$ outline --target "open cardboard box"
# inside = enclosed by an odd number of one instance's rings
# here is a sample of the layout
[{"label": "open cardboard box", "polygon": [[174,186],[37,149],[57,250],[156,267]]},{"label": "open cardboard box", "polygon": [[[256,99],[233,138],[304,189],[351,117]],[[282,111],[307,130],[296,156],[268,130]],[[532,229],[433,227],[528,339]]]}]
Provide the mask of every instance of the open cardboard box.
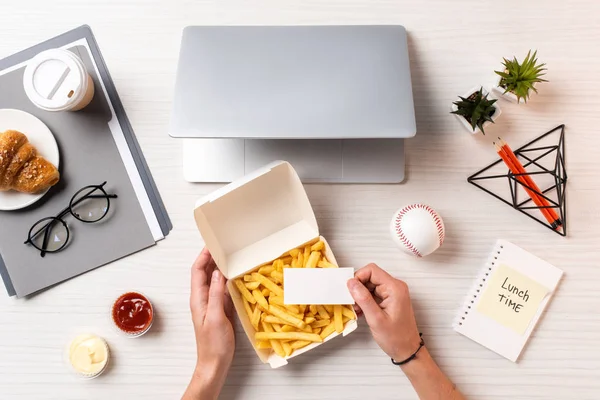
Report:
[{"label": "open cardboard box", "polygon": [[[325,253],[328,260],[337,266],[334,255],[325,238],[321,237],[315,215],[303,186],[296,172],[288,162],[278,161],[261,168],[227,185],[198,201],[194,212],[197,225],[208,249],[211,253],[218,268],[229,281],[228,286],[236,311],[246,334],[261,361],[275,368],[286,365],[288,359],[309,351],[323,343],[315,343],[295,351],[291,356],[283,358],[268,350],[258,350],[254,336],[255,331],[245,311],[242,300],[233,280],[281,256],[290,250],[319,238],[325,243]],[[346,336],[357,328],[357,320],[352,320],[347,322],[342,335]],[[323,341],[325,342],[340,335],[334,332]]]}]

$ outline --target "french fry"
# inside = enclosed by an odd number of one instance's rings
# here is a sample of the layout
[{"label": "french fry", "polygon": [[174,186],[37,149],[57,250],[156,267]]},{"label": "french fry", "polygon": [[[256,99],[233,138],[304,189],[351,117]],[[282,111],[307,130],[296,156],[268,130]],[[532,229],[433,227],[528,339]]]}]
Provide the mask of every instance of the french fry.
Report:
[{"label": "french fry", "polygon": [[250,321],[252,321],[253,311],[252,307],[248,301],[244,296],[241,296],[242,301],[248,317]]},{"label": "french fry", "polygon": [[260,349],[272,349],[270,342],[266,341],[259,341],[257,344],[257,348]]},{"label": "french fry", "polygon": [[318,314],[323,318],[321,319],[330,319],[330,316],[326,309],[321,305],[318,305],[316,306]]},{"label": "french fry", "polygon": [[273,262],[273,267],[274,267],[276,271],[282,272],[283,268],[283,261],[280,259],[278,259]]},{"label": "french fry", "polygon": [[285,305],[284,308],[285,308],[293,315],[298,318],[302,320],[304,319],[304,314],[300,313],[298,306],[292,305]]},{"label": "french fry", "polygon": [[299,313],[295,313],[290,309],[286,308],[289,307],[295,307],[297,306],[287,306],[285,307],[289,314],[301,320],[304,320],[305,316],[304,315]]},{"label": "french fry", "polygon": [[311,253],[310,249],[310,245],[306,245],[308,246],[305,246],[303,254],[304,264],[303,262],[303,267],[306,268],[307,264],[309,258]]},{"label": "french fry", "polygon": [[247,289],[242,281],[238,279],[237,278],[234,282],[240,293],[250,304],[256,304],[256,301],[248,289]]},{"label": "french fry", "polygon": [[[289,321],[284,320],[274,315],[271,315],[266,312],[263,312],[261,318],[264,321],[270,323],[274,325],[276,324],[290,326],[294,328],[294,329],[289,331],[296,331],[299,329],[296,324],[293,324]],[[301,329],[301,330],[305,332],[310,333],[312,332],[312,328],[308,324],[304,323],[306,324],[305,328]]]},{"label": "french fry", "polygon": [[258,273],[252,273],[252,275],[253,279],[260,282],[264,287],[268,289],[276,295],[282,298],[284,294],[283,289],[273,282],[264,276]]},{"label": "french fry", "polygon": [[320,337],[324,339],[326,338],[335,331],[335,322],[331,322],[328,326],[324,327],[320,333]]},{"label": "french fry", "polygon": [[234,281],[243,301],[244,308],[255,331],[256,348],[262,350],[271,350],[281,357],[289,357],[295,350],[303,348],[314,342],[321,342],[335,332],[342,333],[346,323],[356,318],[352,306],[342,305],[285,305],[284,300],[284,278],[283,269],[288,268],[337,268],[337,266],[329,262],[325,254],[325,243],[318,238],[307,243],[301,248],[293,249],[281,257],[261,266],[256,270]]},{"label": "french fry", "polygon": [[284,321],[288,322],[288,323],[297,327],[300,329],[305,329],[306,325],[304,321],[290,314],[285,310],[277,306],[273,305],[269,305],[269,310],[268,308],[269,313],[279,318]]},{"label": "french fry", "polygon": [[319,240],[319,241],[311,246],[311,251],[319,251],[323,250],[325,246],[323,241]]},{"label": "french fry", "polygon": [[299,319],[304,319],[304,314],[300,312],[300,310],[298,306],[292,305],[285,305],[284,302],[283,298],[276,296],[270,296],[269,299],[269,303],[272,304],[279,306],[286,309],[288,311],[294,316],[298,318]]},{"label": "french fry", "polygon": [[343,316],[348,318],[351,320],[357,319],[356,318],[354,311],[347,307],[342,307],[342,312]]},{"label": "french fry", "polygon": [[297,341],[292,341],[290,344],[291,348],[294,350],[300,349],[312,343],[311,341],[299,340],[295,340]]},{"label": "french fry", "polygon": [[258,331],[259,329],[259,325],[261,318],[261,312],[259,307],[255,307],[251,320],[251,323],[255,330]]},{"label": "french fry", "polygon": [[270,276],[277,281],[277,283],[283,284],[284,280],[283,279],[283,273],[276,270],[276,271],[271,272]]},{"label": "french fry", "polygon": [[[323,338],[317,334],[301,332],[267,332],[265,328],[265,332],[259,332],[255,333],[255,339],[258,340],[304,340],[314,342],[322,342]],[[263,322],[263,324],[269,324],[264,322]],[[279,342],[276,343],[280,344]]]},{"label": "french fry", "polygon": [[333,307],[333,311],[334,319],[335,329],[337,333],[342,333],[344,329],[344,325],[342,321],[342,306],[340,305],[334,305]]},{"label": "french fry", "polygon": [[321,257],[321,253],[317,251],[312,251],[314,252],[311,252],[306,263],[305,268],[316,268],[317,264],[319,261]]},{"label": "french fry", "polygon": [[328,326],[331,322],[328,318],[327,320],[322,320],[316,321],[311,324],[311,328],[312,327],[314,331],[314,329],[320,328]]},{"label": "french fry", "polygon": [[[268,265],[270,266],[264,266],[259,268],[258,273],[265,276],[269,276],[271,272],[275,270],[274,266],[272,265]],[[254,277],[253,278],[254,280]]]},{"label": "french fry", "polygon": [[280,259],[283,266],[291,264],[293,257],[291,256],[287,256]]},{"label": "french fry", "polygon": [[[276,338],[268,338],[266,337],[262,338],[256,337],[256,340],[269,340],[270,343],[275,353],[281,357],[285,357],[285,353],[281,344]],[[264,332],[257,332],[254,336],[261,335],[275,335],[273,328],[269,323],[263,321],[262,324]]]},{"label": "french fry", "polygon": [[252,290],[257,289],[260,285],[260,283],[255,281],[251,281],[253,282],[246,282],[245,285],[247,289]]},{"label": "french fry", "polygon": [[265,297],[263,295],[261,291],[257,289],[256,289],[252,291],[252,295],[256,301],[265,311],[269,311],[269,304]]},{"label": "french fry", "polygon": [[283,298],[275,295],[271,295],[268,300],[270,304],[278,305],[283,307],[285,306]]},{"label": "french fry", "polygon": [[323,268],[337,268],[337,266],[331,263],[324,258],[317,263],[318,267]]},{"label": "french fry", "polygon": [[291,347],[290,343],[282,341],[282,343],[281,343],[286,356],[287,357],[288,357],[292,354],[293,350]]},{"label": "french fry", "polygon": [[[290,325],[289,323],[273,315],[267,314],[266,313],[263,319],[266,322],[273,324],[285,324]],[[295,328],[295,324],[290,326],[294,326]]]}]

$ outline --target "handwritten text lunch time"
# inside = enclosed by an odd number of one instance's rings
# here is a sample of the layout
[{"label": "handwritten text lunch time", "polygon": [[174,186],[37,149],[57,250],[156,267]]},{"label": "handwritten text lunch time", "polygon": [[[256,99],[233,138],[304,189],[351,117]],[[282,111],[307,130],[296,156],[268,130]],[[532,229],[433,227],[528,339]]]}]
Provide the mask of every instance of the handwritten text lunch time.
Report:
[{"label": "handwritten text lunch time", "polygon": [[[515,313],[519,313],[519,312],[524,305],[529,299],[528,290],[523,290],[519,288],[515,285],[508,282],[508,278],[507,276],[501,286],[504,292],[498,294],[499,302],[512,309]],[[514,296],[511,298],[511,295],[515,295],[521,300],[513,301]]]}]

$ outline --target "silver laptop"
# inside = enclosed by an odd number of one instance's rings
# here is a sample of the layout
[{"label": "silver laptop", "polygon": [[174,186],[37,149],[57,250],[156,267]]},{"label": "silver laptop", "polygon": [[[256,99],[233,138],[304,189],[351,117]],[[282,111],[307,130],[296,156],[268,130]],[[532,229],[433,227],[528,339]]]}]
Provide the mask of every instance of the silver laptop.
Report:
[{"label": "silver laptop", "polygon": [[184,30],[178,67],[173,110],[169,132],[172,137],[184,138],[184,177],[191,182],[229,182],[273,160],[283,159],[291,162],[305,182],[401,182],[404,177],[404,153],[403,138],[415,136],[416,130],[405,28],[396,26],[270,26],[188,27]]}]

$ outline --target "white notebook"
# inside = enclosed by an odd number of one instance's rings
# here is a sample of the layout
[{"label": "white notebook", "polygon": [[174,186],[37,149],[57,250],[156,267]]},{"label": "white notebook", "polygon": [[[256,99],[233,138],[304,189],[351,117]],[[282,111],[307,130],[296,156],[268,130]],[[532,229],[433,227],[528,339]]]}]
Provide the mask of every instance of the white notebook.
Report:
[{"label": "white notebook", "polygon": [[516,362],[536,325],[553,295],[563,275],[561,270],[507,241],[498,240],[487,262],[478,275],[472,288],[468,294],[454,321],[453,326],[456,331],[512,361]]}]

